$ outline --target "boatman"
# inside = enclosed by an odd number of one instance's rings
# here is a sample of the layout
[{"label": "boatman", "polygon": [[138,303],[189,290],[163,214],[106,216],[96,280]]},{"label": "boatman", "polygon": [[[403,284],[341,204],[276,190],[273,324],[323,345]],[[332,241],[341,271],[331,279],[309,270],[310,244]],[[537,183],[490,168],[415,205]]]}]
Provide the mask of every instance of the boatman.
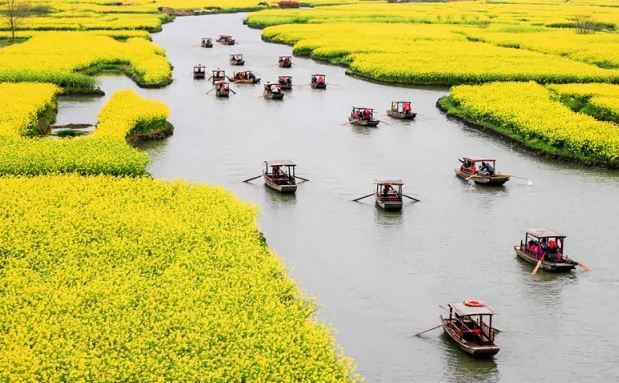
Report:
[{"label": "boatman", "polygon": [[323,83],[324,85],[324,80],[323,76],[319,76],[317,80],[318,84],[322,85]]},{"label": "boatman", "polygon": [[364,119],[369,120],[371,119],[371,114],[370,109],[365,109],[364,114],[363,112]]},{"label": "boatman", "polygon": [[411,108],[410,103],[404,103],[403,110],[404,114],[410,114],[411,112]]}]

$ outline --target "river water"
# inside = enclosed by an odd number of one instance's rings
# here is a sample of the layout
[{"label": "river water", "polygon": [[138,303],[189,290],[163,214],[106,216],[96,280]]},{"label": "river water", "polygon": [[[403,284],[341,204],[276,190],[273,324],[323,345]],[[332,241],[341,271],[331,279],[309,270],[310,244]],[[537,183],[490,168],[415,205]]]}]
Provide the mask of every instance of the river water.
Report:
[{"label": "river water", "polygon": [[[337,339],[368,382],[516,382],[525,381],[548,382],[619,382],[619,327],[605,321],[618,314],[619,269],[617,224],[619,173],[545,161],[447,118],[435,107],[436,99],[449,93],[444,88],[409,88],[380,85],[347,77],[342,68],[294,57],[292,69],[277,68],[278,55],[291,55],[290,46],[261,42],[260,32],[241,25],[245,14],[178,18],[153,37],[154,42],[164,48],[174,68],[174,83],[163,89],[141,89],[122,75],[100,77],[105,98],[61,97],[57,124],[97,122],[97,113],[115,90],[133,89],[145,97],[162,100],[170,106],[174,135],[168,139],[142,146],[153,159],[148,171],[157,178],[180,178],[225,186],[242,199],[261,206],[260,226],[273,250],[291,266],[291,274],[305,292],[316,296],[323,306],[317,317],[338,329]],[[483,300],[498,313],[493,324],[502,331],[495,340],[502,349],[492,361],[474,360],[457,349],[439,329],[411,339],[411,334],[437,325],[442,305],[469,299]],[[230,85],[238,93],[225,100],[206,93],[212,84],[191,77],[192,66],[200,63],[210,69],[237,69],[227,65],[230,53],[244,53],[247,70],[253,70],[263,82],[276,80],[278,75],[292,75],[295,85],[308,84],[312,73],[323,72],[330,85],[326,91],[297,86],[283,102],[261,99],[262,85]],[[546,226],[567,234],[565,253],[593,269],[589,272],[580,269],[557,276],[543,271],[531,277],[532,266],[516,258],[512,247],[522,239],[521,228]],[[531,180],[513,179],[500,189],[475,186],[455,177],[454,170],[461,156],[496,156],[498,170]],[[300,184],[296,195],[284,196],[265,188],[261,179],[245,184],[242,180],[259,174],[266,159],[292,159],[298,164],[297,174],[312,181]],[[357,203],[350,200],[372,192],[374,179],[399,178],[405,180],[404,192],[422,201],[405,205],[402,213],[386,213],[376,208],[371,197]],[[374,129],[344,125],[352,106],[374,107],[384,122]],[[410,100],[418,116],[414,122],[395,121],[384,115],[392,100]],[[240,44],[205,49],[195,46],[202,38],[221,34],[232,34]]]}]

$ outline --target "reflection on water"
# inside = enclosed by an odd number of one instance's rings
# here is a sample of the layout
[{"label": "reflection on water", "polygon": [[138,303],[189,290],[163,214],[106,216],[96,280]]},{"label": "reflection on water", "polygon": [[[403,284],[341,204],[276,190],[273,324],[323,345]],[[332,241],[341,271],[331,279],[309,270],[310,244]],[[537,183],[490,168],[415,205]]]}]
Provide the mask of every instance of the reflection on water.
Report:
[{"label": "reflection on water", "polygon": [[452,382],[499,382],[500,376],[498,366],[494,358],[486,359],[476,359],[463,352],[449,336],[443,332],[440,337],[441,341],[441,347],[443,351],[443,358],[445,381]]},{"label": "reflection on water", "polygon": [[280,193],[272,189],[265,184],[264,183],[265,202],[265,206],[266,210],[271,210],[275,211],[282,210],[286,210],[292,208],[296,205],[297,201],[297,197],[296,193]]},{"label": "reflection on water", "polygon": [[387,227],[400,226],[403,221],[403,217],[405,213],[406,205],[404,206],[402,211],[387,211],[375,205],[374,202],[375,211],[374,216],[375,224],[379,226]]}]

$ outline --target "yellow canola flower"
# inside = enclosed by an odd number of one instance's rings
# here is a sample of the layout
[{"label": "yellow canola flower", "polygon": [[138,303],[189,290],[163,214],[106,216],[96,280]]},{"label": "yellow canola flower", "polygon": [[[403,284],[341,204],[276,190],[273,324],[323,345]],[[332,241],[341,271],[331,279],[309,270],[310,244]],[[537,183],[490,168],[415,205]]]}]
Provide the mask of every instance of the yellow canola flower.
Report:
[{"label": "yellow canola flower", "polygon": [[4,381],[69,382],[98,381],[191,381],[272,383],[359,382],[362,378],[353,374],[354,364],[336,344],[332,329],[314,319],[315,306],[286,274],[284,265],[260,238],[256,222],[256,208],[245,204],[221,188],[178,181],[159,181],[146,177],[130,178],[66,175],[30,177],[0,177],[0,241],[2,245],[3,263],[0,279],[0,320],[3,330],[0,334],[0,379]]},{"label": "yellow canola flower", "polygon": [[525,83],[501,83],[497,82],[478,86],[463,85],[453,87],[450,92],[453,99],[460,107],[465,116],[473,120],[510,130],[527,140],[540,140],[552,148],[563,150],[575,157],[582,158],[586,161],[592,159],[609,163],[612,167],[619,167],[619,125],[611,122],[599,121],[588,115],[574,112],[553,97],[549,90],[543,86],[533,82]]},{"label": "yellow canola flower", "polygon": [[163,102],[156,100],[147,100],[138,95],[134,90],[124,90],[122,91],[117,91],[104,106],[98,116],[99,120],[97,127],[94,133],[94,137],[106,137],[124,140],[128,136],[132,135],[164,128],[167,122],[170,111],[169,107]]},{"label": "yellow canola flower", "polygon": [[56,106],[55,95],[61,91],[57,86],[50,84],[22,83],[20,84],[0,83],[0,137],[36,136],[40,133],[39,118],[46,113],[55,113]]},{"label": "yellow canola flower", "polygon": [[36,33],[31,39],[24,43],[14,45],[0,49],[0,82],[20,82],[25,81],[53,83],[64,88],[75,89],[94,88],[95,79],[78,73],[81,70],[99,64],[125,64],[129,73],[141,84],[148,85],[164,84],[171,81],[171,68],[162,49],[142,38],[130,38],[124,43],[107,36],[93,33],[71,32]]}]

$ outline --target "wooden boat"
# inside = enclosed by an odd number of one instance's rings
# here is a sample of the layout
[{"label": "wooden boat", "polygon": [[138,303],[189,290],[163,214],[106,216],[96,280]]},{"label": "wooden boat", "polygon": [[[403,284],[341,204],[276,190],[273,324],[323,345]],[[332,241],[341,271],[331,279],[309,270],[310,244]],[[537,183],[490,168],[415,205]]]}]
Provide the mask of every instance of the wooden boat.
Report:
[{"label": "wooden boat", "polygon": [[201,66],[201,64],[196,65],[198,66],[194,66],[193,71],[193,78],[196,79],[205,79],[206,71],[205,67]]},{"label": "wooden boat", "polygon": [[370,127],[376,127],[380,121],[374,118],[374,113],[373,109],[369,108],[359,107],[353,107],[351,114],[348,119],[349,119],[350,124],[354,125]]},{"label": "wooden boat", "polygon": [[416,117],[417,113],[412,112],[411,107],[410,101],[392,101],[391,109],[387,111],[388,115],[394,118],[403,119],[413,119]]},{"label": "wooden boat", "polygon": [[234,74],[232,78],[228,77],[228,80],[233,83],[248,84],[256,84],[260,83],[261,79],[260,78],[256,78],[252,71],[245,71],[241,72],[234,72]]},{"label": "wooden boat", "polygon": [[245,63],[245,61],[242,54],[231,54],[230,57],[230,65],[232,65],[243,66]]},{"label": "wooden boat", "polygon": [[264,162],[265,166],[265,170],[263,172],[263,177],[267,186],[281,193],[296,193],[297,187],[295,176],[295,170],[296,164],[289,160],[271,160]]},{"label": "wooden boat", "polygon": [[[496,166],[496,159],[484,158],[466,157],[459,161],[462,163],[460,169],[456,168],[455,172],[457,176],[466,180],[473,180],[475,183],[490,186],[500,186],[510,180],[510,174],[503,174],[495,172]],[[487,170],[486,168],[489,164],[491,162],[491,169]],[[479,169],[476,169],[476,164],[480,164]]]},{"label": "wooden boat", "polygon": [[223,81],[220,82],[215,84],[215,89],[217,98],[218,97],[229,97],[230,93],[229,84],[230,83]]},{"label": "wooden boat", "polygon": [[550,229],[524,229],[525,237],[524,241],[521,240],[520,245],[513,248],[519,257],[533,265],[537,265],[541,257],[544,257],[539,267],[549,272],[562,272],[569,271],[575,268],[579,263],[571,259],[569,259],[564,250],[564,241],[567,236]]},{"label": "wooden boat", "polygon": [[[492,317],[496,313],[481,301],[466,301],[461,303],[452,303],[448,304],[449,310],[449,316],[447,319],[440,315],[441,324],[446,334],[466,353],[476,358],[488,358],[493,356],[499,352],[500,348],[494,343],[495,331],[492,326]],[[483,319],[485,315],[490,319],[487,324]]]},{"label": "wooden boat", "polygon": [[284,94],[281,90],[279,86],[279,84],[274,84],[268,83],[264,85],[263,97],[267,99],[281,100],[284,98]]},{"label": "wooden boat", "polygon": [[218,68],[217,70],[213,70],[212,73],[212,75],[210,79],[212,79],[212,83],[214,84],[218,82],[224,81],[227,79],[225,73],[225,71]]},{"label": "wooden boat", "polygon": [[311,83],[310,84],[312,89],[326,89],[327,87],[326,79],[326,75],[322,74],[313,74],[311,79]]},{"label": "wooden boat", "polygon": [[202,38],[201,41],[201,47],[204,48],[211,48],[213,47],[213,43],[211,38]]},{"label": "wooden boat", "polygon": [[376,181],[375,199],[377,205],[383,209],[392,211],[397,210],[401,210],[403,205],[403,199],[402,188],[404,184],[403,181],[398,179],[399,180],[386,180]]},{"label": "wooden boat", "polygon": [[284,68],[290,68],[292,65],[291,56],[279,56],[279,62],[278,60],[279,67]]},{"label": "wooden boat", "polygon": [[283,90],[291,90],[292,88],[292,77],[290,76],[278,76],[278,84],[280,85],[280,89]]},{"label": "wooden boat", "polygon": [[216,41],[222,44],[223,45],[235,45],[235,39],[231,38],[233,37],[229,35],[219,35]]}]

